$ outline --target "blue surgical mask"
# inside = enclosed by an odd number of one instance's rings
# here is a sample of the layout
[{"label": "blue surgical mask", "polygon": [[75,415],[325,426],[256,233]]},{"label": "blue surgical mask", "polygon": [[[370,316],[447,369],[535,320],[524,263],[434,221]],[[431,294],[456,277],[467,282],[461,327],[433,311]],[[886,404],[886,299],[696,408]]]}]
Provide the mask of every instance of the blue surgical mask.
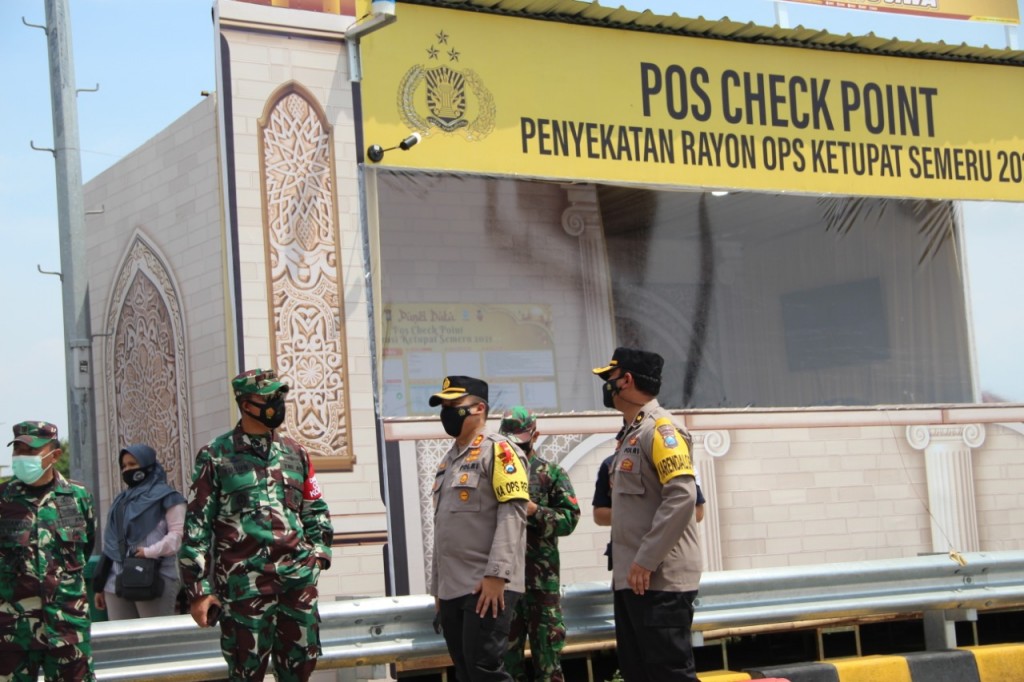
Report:
[{"label": "blue surgical mask", "polygon": [[12,467],[14,476],[24,483],[30,485],[34,484],[44,476],[46,471],[50,467],[44,467],[42,463],[42,455],[15,455],[12,459]]}]

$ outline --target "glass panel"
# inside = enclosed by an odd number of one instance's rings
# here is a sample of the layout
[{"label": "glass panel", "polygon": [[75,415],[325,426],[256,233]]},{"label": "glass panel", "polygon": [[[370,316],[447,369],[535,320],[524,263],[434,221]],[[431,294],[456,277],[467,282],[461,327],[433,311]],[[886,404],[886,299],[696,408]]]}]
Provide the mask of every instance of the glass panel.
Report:
[{"label": "glass panel", "polygon": [[1024,289],[1024,270],[1021,266],[1021,255],[1024,251],[1024,203],[964,202],[963,218],[969,279],[970,298],[980,397],[983,402],[1024,402],[1024,355],[1020,350],[1020,340],[1024,330],[1024,310],[1019,299]]},{"label": "glass panel", "polygon": [[773,407],[970,402],[972,397],[965,308],[955,249],[956,215],[952,203],[940,202],[732,193],[722,196],[699,192],[662,192],[602,186],[600,195],[613,279],[618,339],[621,343],[658,350],[667,359],[660,401],[670,407]]},{"label": "glass panel", "polygon": [[489,383],[492,412],[518,403],[546,412],[593,409],[599,385],[594,378],[586,345],[581,257],[578,240],[562,228],[562,215],[567,206],[567,190],[558,184],[472,177],[382,173],[378,174],[383,330],[383,409],[385,416],[436,415],[438,409],[427,406],[429,395],[438,391],[444,375],[462,374],[484,378]]},{"label": "glass panel", "polygon": [[447,374],[479,375],[490,383],[492,410],[520,402],[546,413],[601,409],[599,383],[590,370],[607,362],[615,345],[643,346],[667,358],[660,402],[671,408],[691,408],[966,403],[974,399],[969,329],[956,235],[962,218],[951,202],[732,193],[720,197],[708,193],[382,171],[378,172],[385,416],[434,415],[426,401]]}]

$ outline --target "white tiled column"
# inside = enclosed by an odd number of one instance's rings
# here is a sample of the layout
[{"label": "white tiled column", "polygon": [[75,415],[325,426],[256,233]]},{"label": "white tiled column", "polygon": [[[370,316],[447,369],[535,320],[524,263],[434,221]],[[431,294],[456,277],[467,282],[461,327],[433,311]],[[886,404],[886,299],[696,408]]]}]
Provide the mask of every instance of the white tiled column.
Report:
[{"label": "white tiled column", "polygon": [[986,433],[982,424],[936,426],[916,425],[906,427],[907,440],[913,448],[924,451],[925,457],[933,551],[944,553],[953,550],[960,552],[980,550],[972,462],[972,449],[980,446],[984,441]]},{"label": "white tiled column", "polygon": [[724,456],[731,448],[731,438],[728,431],[693,432],[694,456],[703,494],[706,500],[704,520],[698,525],[704,566],[704,571],[718,571],[723,569],[719,519],[717,486],[715,471],[715,459]]}]

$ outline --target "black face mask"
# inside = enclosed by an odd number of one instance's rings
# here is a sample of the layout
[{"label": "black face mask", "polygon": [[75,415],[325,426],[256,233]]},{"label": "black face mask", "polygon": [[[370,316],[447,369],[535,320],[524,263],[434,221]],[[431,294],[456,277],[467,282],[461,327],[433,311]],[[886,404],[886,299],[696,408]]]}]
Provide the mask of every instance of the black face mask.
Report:
[{"label": "black face mask", "polygon": [[529,440],[524,442],[516,442],[516,444],[522,452],[526,455],[530,455],[532,451],[533,445],[533,440]]},{"label": "black face mask", "polygon": [[140,468],[129,469],[122,472],[121,477],[124,483],[130,488],[135,487],[145,481],[149,472]]},{"label": "black face mask", "polygon": [[249,403],[260,409],[258,415],[249,414],[259,422],[271,429],[275,429],[281,425],[285,418],[285,401],[283,397],[277,396],[262,405],[255,403]]},{"label": "black face mask", "polygon": [[617,386],[617,381],[623,377],[619,376],[614,379],[607,380],[603,385],[603,404],[605,407],[615,409],[613,398],[621,391]]},{"label": "black face mask", "polygon": [[464,422],[469,415],[473,405],[464,405],[466,406],[452,407],[445,406],[441,408],[440,417],[443,427],[448,435],[457,438],[461,433]]}]

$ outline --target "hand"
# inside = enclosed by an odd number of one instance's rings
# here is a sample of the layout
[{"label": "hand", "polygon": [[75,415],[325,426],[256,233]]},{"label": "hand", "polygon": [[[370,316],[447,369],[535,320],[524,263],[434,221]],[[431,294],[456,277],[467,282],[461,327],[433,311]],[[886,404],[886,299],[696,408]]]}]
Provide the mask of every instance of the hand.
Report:
[{"label": "hand", "polygon": [[440,602],[439,598],[435,597],[435,615],[433,621],[433,628],[436,634],[442,634],[443,630],[441,623],[440,616]]},{"label": "hand", "polygon": [[209,607],[216,605],[219,608],[221,604],[218,598],[214,595],[205,595],[194,600],[190,607],[190,613],[197,625],[204,628],[210,626],[207,620]]},{"label": "hand", "polygon": [[146,558],[145,555],[144,550],[140,548],[136,550],[134,556],[138,558]]},{"label": "hand", "polygon": [[627,580],[628,584],[637,595],[642,596],[650,586],[650,577],[653,572],[645,568],[634,562],[630,568]]},{"label": "hand", "polygon": [[479,593],[479,596],[475,611],[481,618],[486,616],[488,609],[492,611],[492,616],[496,618],[505,607],[504,594],[505,582],[502,578],[488,576],[483,578],[473,591],[474,594]]},{"label": "hand", "polygon": [[105,594],[102,592],[97,592],[94,596],[94,603],[95,607],[99,610],[105,610],[106,606],[105,599]]},{"label": "hand", "polygon": [[527,516],[534,516],[537,511],[539,506],[531,500],[527,504]]}]

